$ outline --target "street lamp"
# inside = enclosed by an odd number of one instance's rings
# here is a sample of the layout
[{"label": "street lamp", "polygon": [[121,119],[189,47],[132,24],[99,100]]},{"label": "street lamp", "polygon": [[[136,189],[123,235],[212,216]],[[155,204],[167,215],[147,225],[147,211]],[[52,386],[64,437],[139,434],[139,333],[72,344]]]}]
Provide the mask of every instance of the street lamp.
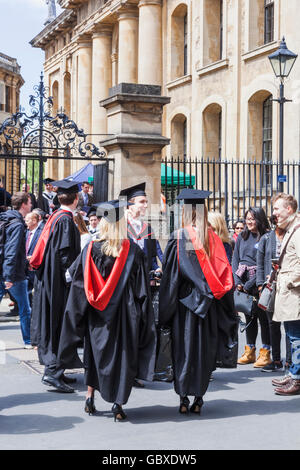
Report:
[{"label": "street lamp", "polygon": [[284,175],[283,152],[284,123],[284,102],[289,102],[292,100],[287,100],[284,96],[284,79],[288,77],[293,67],[298,55],[288,50],[284,37],[283,36],[279,49],[270,55],[268,57],[272,66],[275,76],[280,79],[280,93],[278,99],[273,99],[273,101],[277,101],[280,105],[280,126],[279,159],[279,176],[278,174],[279,191],[283,193],[284,187],[284,183],[286,179]]}]

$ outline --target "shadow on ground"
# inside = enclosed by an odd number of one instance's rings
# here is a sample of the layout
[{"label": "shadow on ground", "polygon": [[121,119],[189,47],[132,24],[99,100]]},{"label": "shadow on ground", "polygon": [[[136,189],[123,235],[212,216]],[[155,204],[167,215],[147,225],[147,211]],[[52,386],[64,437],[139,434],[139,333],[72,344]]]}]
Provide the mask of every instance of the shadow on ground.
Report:
[{"label": "shadow on ground", "polygon": [[39,414],[23,414],[25,415],[0,416],[0,434],[10,435],[23,434],[35,434],[55,432],[72,429],[75,425],[84,421],[83,418],[66,416],[56,417]]}]

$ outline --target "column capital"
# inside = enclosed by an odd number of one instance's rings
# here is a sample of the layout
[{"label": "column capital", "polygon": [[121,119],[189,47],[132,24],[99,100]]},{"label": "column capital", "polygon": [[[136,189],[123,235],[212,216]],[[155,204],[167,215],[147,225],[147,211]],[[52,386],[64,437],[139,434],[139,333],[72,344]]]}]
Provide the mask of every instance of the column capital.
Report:
[{"label": "column capital", "polygon": [[91,32],[92,32],[92,39],[103,36],[110,37],[112,36],[112,31],[113,29],[112,25],[108,24],[104,24],[98,23],[93,28]]},{"label": "column capital", "polygon": [[138,14],[138,9],[135,7],[124,7],[118,11],[118,21],[129,19],[138,19],[139,13]]},{"label": "column capital", "polygon": [[143,6],[154,5],[158,6],[162,6],[162,1],[160,0],[140,0],[138,4],[138,6],[139,8]]},{"label": "column capital", "polygon": [[92,45],[92,36],[89,34],[83,34],[78,37],[76,42],[77,42],[78,47],[82,48],[85,47],[91,47]]}]

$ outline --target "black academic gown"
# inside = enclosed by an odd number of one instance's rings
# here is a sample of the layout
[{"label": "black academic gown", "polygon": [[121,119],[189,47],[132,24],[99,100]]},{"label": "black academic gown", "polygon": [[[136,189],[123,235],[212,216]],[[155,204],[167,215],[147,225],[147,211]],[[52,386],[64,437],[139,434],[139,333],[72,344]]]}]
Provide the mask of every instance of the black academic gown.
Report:
[{"label": "black academic gown", "polygon": [[232,342],[230,336],[235,336],[237,324],[234,311],[232,290],[220,300],[215,299],[203,273],[195,252],[193,249],[186,250],[187,239],[185,233],[181,229],[179,239],[179,245],[177,246],[178,232],[174,233],[168,243],[164,254],[163,273],[160,289],[159,321],[161,325],[169,325],[171,329],[174,376],[174,386],[176,393],[182,396],[192,395],[202,397],[205,393],[208,387],[211,374],[215,368],[219,347],[219,341],[221,340],[228,344]]},{"label": "black academic gown", "polygon": [[131,224],[128,221],[128,237],[129,237],[135,240],[144,240],[144,246],[143,251],[145,255],[146,259],[146,266],[148,274],[152,270],[159,268],[156,262],[157,256],[156,239],[154,238],[154,234],[150,225],[144,222],[142,223],[141,232],[137,233]]},{"label": "black academic gown", "polygon": [[35,327],[34,332],[34,344],[38,344],[38,352],[40,363],[46,366],[55,366],[56,359],[63,316],[66,304],[69,289],[65,277],[66,271],[77,257],[80,252],[80,234],[73,220],[72,212],[67,212],[58,220],[51,235],[48,240],[45,250],[43,261],[39,269],[35,270],[34,292],[32,314],[32,323]]},{"label": "black academic gown", "polygon": [[[84,270],[86,264],[88,245],[69,270],[72,277],[72,281],[62,328],[61,339],[58,357],[58,362],[62,368],[77,368],[81,363],[77,354],[77,347],[84,337],[84,355],[85,383],[98,390],[105,401],[113,403],[125,404],[128,400],[135,378],[152,381],[155,363],[156,341],[156,334],[154,318],[143,252],[130,240],[130,248],[126,262],[118,283],[106,308],[102,311],[95,308],[88,302],[84,286]],[[92,258],[103,279],[108,279],[116,258],[108,257],[101,252],[102,242],[94,242],[92,249]]]}]

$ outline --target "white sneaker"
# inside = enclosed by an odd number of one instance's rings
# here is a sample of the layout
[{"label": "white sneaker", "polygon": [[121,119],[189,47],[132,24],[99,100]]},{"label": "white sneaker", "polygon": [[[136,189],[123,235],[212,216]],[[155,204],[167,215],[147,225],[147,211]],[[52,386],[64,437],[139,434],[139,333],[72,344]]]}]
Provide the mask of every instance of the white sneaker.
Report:
[{"label": "white sneaker", "polygon": [[31,344],[25,344],[24,346],[24,350],[25,349],[29,350],[34,348],[33,347]]}]

